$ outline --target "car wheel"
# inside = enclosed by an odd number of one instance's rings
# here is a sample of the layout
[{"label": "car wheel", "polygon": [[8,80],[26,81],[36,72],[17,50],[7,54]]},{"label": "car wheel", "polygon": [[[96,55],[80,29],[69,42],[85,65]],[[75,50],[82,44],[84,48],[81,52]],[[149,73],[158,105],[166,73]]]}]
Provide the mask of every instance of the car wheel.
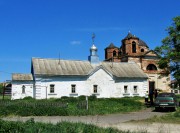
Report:
[{"label": "car wheel", "polygon": [[155,107],[155,111],[159,112],[157,111],[159,111],[159,107]]},{"label": "car wheel", "polygon": [[171,110],[169,111],[173,111],[172,112],[177,110],[177,107],[173,107],[169,109]]}]

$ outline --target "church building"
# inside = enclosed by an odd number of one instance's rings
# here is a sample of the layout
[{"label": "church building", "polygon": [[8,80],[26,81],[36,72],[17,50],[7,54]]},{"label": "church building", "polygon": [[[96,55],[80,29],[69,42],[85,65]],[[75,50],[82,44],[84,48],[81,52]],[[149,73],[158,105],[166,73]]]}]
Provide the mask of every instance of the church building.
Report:
[{"label": "church building", "polygon": [[[112,44],[105,49],[106,55],[105,53],[106,61],[100,62],[97,52],[98,50],[94,43],[90,49],[90,55],[87,61],[73,60],[50,59],[44,58],[32,58],[31,63],[31,74],[24,74],[16,73],[12,74],[12,93],[11,99],[21,99],[29,96],[37,99],[60,98],[63,96],[73,97],[77,97],[83,95],[88,96],[95,95],[99,98],[118,98],[122,97],[145,96],[145,92],[149,90],[148,84],[157,87],[164,87],[168,82],[164,83],[164,78],[159,79],[159,75],[156,71],[160,72],[156,65],[157,55],[153,51],[149,51],[147,45],[137,37],[133,36],[129,33],[127,37],[122,40],[123,44],[120,48],[116,47]],[[161,80],[163,81],[161,84]]]},{"label": "church building", "polygon": [[156,89],[161,91],[165,91],[170,92],[170,75],[167,76],[166,71],[159,68],[158,69],[158,64],[157,64],[159,59],[157,54],[152,50],[150,50],[147,44],[142,40],[129,32],[127,36],[121,41],[121,46],[119,47],[115,46],[112,42],[106,49],[105,47],[105,61],[114,62],[118,62],[120,63],[125,62],[132,63],[132,62],[136,63],[139,67],[148,77],[148,83],[149,93],[154,91]]}]

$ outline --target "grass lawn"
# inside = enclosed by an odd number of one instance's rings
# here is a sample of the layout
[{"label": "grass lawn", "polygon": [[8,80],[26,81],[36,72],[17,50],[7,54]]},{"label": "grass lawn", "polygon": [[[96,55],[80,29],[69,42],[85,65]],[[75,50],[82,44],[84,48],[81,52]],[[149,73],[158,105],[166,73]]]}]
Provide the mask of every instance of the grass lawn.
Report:
[{"label": "grass lawn", "polygon": [[[9,94],[8,96],[6,95],[5,94],[4,99],[9,100],[11,99],[11,96]],[[0,96],[0,100],[3,100],[3,96],[1,94]]]},{"label": "grass lawn", "polygon": [[89,97],[88,104],[88,111],[86,102],[87,103],[84,96],[81,96],[77,98],[71,97],[64,97],[60,99],[36,100],[31,98],[27,98],[22,100],[12,100],[14,101],[8,100],[0,100],[0,116],[16,115],[23,116],[62,116],[83,115],[97,115],[104,114],[123,113],[137,111],[142,109],[145,108],[144,104],[142,101],[143,98],[138,97],[130,98],[102,98],[98,99],[94,97]]}]

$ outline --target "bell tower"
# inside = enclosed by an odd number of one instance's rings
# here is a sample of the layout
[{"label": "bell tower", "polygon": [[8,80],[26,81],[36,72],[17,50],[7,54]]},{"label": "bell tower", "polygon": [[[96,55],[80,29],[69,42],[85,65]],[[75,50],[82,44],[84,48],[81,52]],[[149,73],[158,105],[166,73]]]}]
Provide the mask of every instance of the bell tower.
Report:
[{"label": "bell tower", "polygon": [[132,55],[136,55],[138,52],[138,46],[139,38],[134,35],[131,34],[130,31],[129,31],[127,36],[122,40],[122,54],[127,55],[125,54]]},{"label": "bell tower", "polygon": [[119,58],[120,52],[118,47],[117,47],[112,43],[111,42],[109,46],[105,48],[105,60],[107,61],[111,61],[120,62]]}]

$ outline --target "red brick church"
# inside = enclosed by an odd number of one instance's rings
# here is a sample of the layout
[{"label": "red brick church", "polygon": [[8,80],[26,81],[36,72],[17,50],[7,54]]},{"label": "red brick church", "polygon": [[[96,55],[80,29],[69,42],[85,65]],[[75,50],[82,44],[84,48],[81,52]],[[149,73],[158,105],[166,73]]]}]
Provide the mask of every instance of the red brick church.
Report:
[{"label": "red brick church", "polygon": [[152,50],[150,50],[147,44],[142,40],[129,32],[127,36],[121,41],[121,46],[119,47],[115,46],[112,42],[106,49],[105,47],[105,61],[118,62],[133,62],[137,63],[142,70],[147,74],[149,82],[149,92],[151,92],[155,90],[155,89],[163,91],[170,91],[170,85],[169,87],[170,81],[170,75],[165,75],[165,71],[159,68],[158,67],[157,63],[159,59],[157,54]]}]

